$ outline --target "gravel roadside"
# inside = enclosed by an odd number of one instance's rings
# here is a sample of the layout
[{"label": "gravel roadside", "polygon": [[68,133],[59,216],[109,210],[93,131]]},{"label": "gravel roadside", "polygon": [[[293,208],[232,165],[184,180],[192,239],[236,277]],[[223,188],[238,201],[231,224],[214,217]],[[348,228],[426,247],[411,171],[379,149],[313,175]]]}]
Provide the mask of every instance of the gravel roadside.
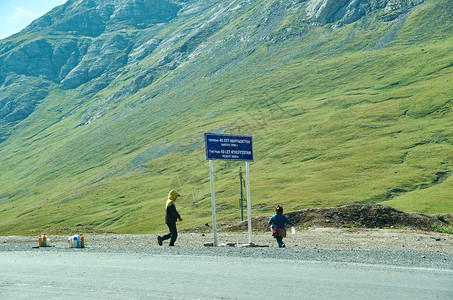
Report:
[{"label": "gravel roadside", "polygon": [[50,236],[53,247],[36,249],[38,242],[38,236],[0,236],[0,253],[12,251],[34,251],[38,254],[42,251],[80,251],[98,253],[117,253],[145,255],[173,255],[232,256],[279,259],[347,262],[381,264],[400,266],[410,266],[453,270],[453,235],[438,233],[408,230],[315,228],[299,231],[294,234],[289,233],[284,240],[287,245],[287,249],[279,249],[270,233],[253,233],[252,241],[257,247],[248,247],[248,233],[232,233],[222,232],[218,234],[218,247],[209,247],[205,245],[213,242],[213,233],[187,233],[179,234],[175,247],[169,247],[167,242],[161,247],[157,246],[157,234],[84,234],[86,249],[68,249],[67,236]]},{"label": "gravel roadside", "polygon": [[[294,234],[288,233],[284,241],[288,248],[323,250],[347,250],[406,251],[449,254],[453,256],[453,235],[430,232],[407,230],[379,229],[349,229],[327,228],[314,228],[312,229],[299,231]],[[86,247],[140,246],[157,246],[157,234],[90,234],[84,233]],[[180,247],[202,247],[213,242],[213,233],[179,233],[176,245]],[[38,236],[0,236],[0,251],[15,246],[38,246]],[[231,245],[244,246],[248,244],[248,233],[219,232],[217,238],[219,247]],[[262,247],[277,248],[276,242],[270,233],[254,232],[252,236],[252,243]],[[55,235],[50,235],[51,243],[56,247],[67,247],[67,236]],[[164,246],[169,245],[164,242]]]}]

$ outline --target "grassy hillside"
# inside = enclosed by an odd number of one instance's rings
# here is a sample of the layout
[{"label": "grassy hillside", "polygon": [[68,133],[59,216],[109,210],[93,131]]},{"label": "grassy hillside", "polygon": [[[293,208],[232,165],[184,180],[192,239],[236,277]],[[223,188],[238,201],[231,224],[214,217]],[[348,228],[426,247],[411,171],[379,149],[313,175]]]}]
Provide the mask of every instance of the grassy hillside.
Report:
[{"label": "grassy hillside", "polygon": [[[431,214],[453,213],[453,84],[453,58],[452,9],[449,1],[430,1],[405,17],[386,23],[376,14],[334,30],[331,26],[311,27],[296,14],[281,17],[267,40],[251,47],[245,45],[228,48],[214,47],[201,49],[195,59],[187,62],[133,95],[119,101],[105,101],[131,80],[131,73],[124,72],[105,89],[87,98],[82,87],[72,90],[63,90],[55,84],[46,99],[0,147],[0,234],[25,233],[29,230],[80,225],[123,233],[147,233],[166,230],[163,220],[165,200],[169,189],[177,189],[184,195],[177,203],[185,222],[180,227],[190,227],[212,221],[208,163],[205,159],[203,132],[253,135],[255,160],[251,165],[252,212],[254,216],[271,214],[276,203],[282,205],[289,211],[312,207],[328,207],[354,203],[385,204],[406,211],[416,211]],[[245,163],[214,161],[218,221],[239,218],[239,168],[245,169]],[[237,16],[214,35],[202,37],[211,46],[242,30],[244,21],[260,14],[256,8]],[[139,73],[163,57],[157,56],[131,71]],[[184,25],[174,22],[168,30],[178,32]]]}]

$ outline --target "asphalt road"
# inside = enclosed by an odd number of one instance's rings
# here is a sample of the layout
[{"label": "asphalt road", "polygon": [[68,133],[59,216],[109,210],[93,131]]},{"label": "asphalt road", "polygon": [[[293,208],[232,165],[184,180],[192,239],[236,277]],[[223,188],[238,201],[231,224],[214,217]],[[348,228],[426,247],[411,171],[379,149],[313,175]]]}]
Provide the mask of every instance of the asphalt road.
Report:
[{"label": "asphalt road", "polygon": [[16,247],[11,249],[0,249],[0,299],[32,299],[36,298],[65,299],[237,299],[453,299],[453,264],[451,255],[432,254],[428,257],[419,253],[390,253],[363,251],[347,252],[309,251],[286,249],[249,248],[245,249],[165,247],[135,248],[101,248],[91,249],[45,248],[33,249]]}]

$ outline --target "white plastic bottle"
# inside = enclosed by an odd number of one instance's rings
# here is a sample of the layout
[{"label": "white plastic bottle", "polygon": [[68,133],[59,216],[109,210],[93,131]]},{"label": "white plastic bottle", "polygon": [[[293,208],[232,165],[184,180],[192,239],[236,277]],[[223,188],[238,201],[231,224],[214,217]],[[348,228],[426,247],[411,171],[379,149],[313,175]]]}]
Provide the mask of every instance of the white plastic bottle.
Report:
[{"label": "white plastic bottle", "polygon": [[45,247],[50,247],[51,243],[50,245],[50,239],[47,235],[44,243]]}]

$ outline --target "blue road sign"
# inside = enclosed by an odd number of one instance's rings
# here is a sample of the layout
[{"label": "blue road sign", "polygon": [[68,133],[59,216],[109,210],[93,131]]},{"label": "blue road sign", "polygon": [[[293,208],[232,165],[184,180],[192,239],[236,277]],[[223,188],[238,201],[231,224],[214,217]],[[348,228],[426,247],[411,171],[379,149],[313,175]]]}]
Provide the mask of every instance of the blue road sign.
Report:
[{"label": "blue road sign", "polygon": [[211,134],[205,133],[206,157],[207,160],[224,160],[247,161],[253,161],[252,136],[227,135],[215,134]]}]

